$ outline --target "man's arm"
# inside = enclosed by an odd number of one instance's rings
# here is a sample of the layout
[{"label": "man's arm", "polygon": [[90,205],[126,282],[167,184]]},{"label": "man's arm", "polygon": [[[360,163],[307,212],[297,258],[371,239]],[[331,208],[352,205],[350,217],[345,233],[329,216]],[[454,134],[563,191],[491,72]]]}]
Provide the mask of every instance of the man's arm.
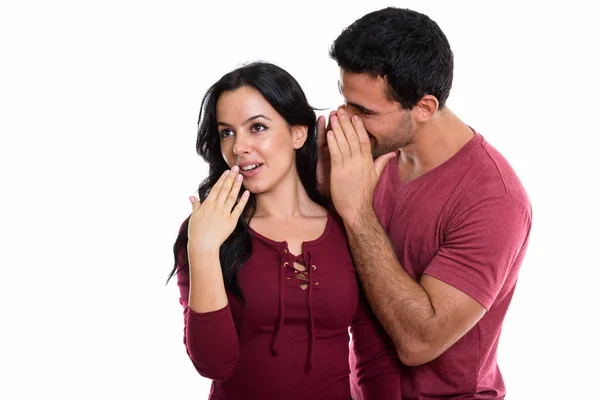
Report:
[{"label": "man's arm", "polygon": [[473,327],[491,306],[502,287],[525,243],[531,224],[531,213],[520,197],[513,197],[510,192],[484,198],[480,197],[456,216],[446,229],[444,242],[418,282],[408,275],[398,261],[392,247],[373,210],[373,193],[385,165],[395,153],[383,155],[373,160],[368,135],[360,119],[356,116],[349,117],[344,109],[338,109],[337,115],[331,118],[331,130],[326,133],[331,162],[331,195],[336,210],[344,221],[355,263],[368,300],[377,316],[394,342],[401,360],[407,365],[418,365],[435,359]]},{"label": "man's arm", "polygon": [[371,307],[381,323],[394,342],[400,359],[407,366],[419,365],[435,359],[471,329],[485,313],[485,308],[474,299],[451,286],[425,274],[418,283],[407,273],[399,262],[386,234],[373,211],[369,210],[363,213],[350,224],[345,224],[350,246],[360,279]]},{"label": "man's arm", "polygon": [[344,221],[354,261],[368,300],[375,314],[393,341],[401,361],[407,365],[418,365],[433,360],[465,334],[484,315],[485,310],[477,301],[442,281],[426,276],[418,283],[407,274],[399,263],[391,245],[373,210],[373,192],[386,162],[396,155],[391,152],[373,160],[368,136],[360,118],[354,116],[350,119],[345,109],[339,108],[337,114],[330,115],[331,130],[327,131],[326,139],[331,161],[331,194],[336,210]]}]

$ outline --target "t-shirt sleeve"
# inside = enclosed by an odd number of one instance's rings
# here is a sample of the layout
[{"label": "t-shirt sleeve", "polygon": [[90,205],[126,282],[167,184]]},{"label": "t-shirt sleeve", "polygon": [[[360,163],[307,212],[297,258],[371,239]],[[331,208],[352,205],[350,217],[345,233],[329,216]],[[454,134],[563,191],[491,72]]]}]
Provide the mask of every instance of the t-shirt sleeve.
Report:
[{"label": "t-shirt sleeve", "polygon": [[[177,282],[180,293],[180,303],[183,307],[184,321],[184,332],[183,341],[188,355],[197,371],[203,376],[212,380],[223,381],[229,378],[235,370],[239,355],[239,345],[236,329],[229,304],[219,310],[202,313],[196,312],[190,308],[188,303],[190,286],[187,264],[185,268],[178,268],[177,277]],[[179,263],[183,259],[187,258],[187,254],[182,254],[178,257]],[[187,253],[183,249],[180,253]]]},{"label": "t-shirt sleeve", "polygon": [[350,330],[352,338],[350,361],[352,370],[351,377],[352,398],[364,400],[377,400],[381,399],[400,400],[401,396],[400,370],[399,361],[394,345],[368,306],[365,297],[361,294],[359,302]]},{"label": "t-shirt sleeve", "polygon": [[468,207],[451,220],[440,248],[423,273],[442,281],[462,291],[477,301],[488,310],[494,302],[518,256],[526,243],[531,225],[531,211],[522,201],[509,194],[500,196],[485,198]]}]

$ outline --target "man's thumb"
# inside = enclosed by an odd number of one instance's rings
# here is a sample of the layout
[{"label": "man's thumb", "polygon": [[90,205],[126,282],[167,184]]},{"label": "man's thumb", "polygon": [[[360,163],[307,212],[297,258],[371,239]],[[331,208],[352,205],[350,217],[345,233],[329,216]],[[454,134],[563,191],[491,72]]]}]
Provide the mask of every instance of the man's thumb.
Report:
[{"label": "man's thumb", "polygon": [[374,168],[376,172],[377,178],[379,178],[383,170],[389,161],[396,156],[396,152],[392,152],[385,154],[378,157],[374,162]]}]

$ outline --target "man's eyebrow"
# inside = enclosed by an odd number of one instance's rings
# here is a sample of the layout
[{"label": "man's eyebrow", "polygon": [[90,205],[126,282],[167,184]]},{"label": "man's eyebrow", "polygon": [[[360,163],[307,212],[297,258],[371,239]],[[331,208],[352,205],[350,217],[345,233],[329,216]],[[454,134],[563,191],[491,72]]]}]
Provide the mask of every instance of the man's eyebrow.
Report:
[{"label": "man's eyebrow", "polygon": [[363,113],[372,114],[378,114],[376,111],[372,110],[358,104],[348,101],[346,101],[346,104],[355,108],[359,111]]},{"label": "man's eyebrow", "polygon": [[[250,122],[254,120],[259,118],[263,118],[267,120],[272,121],[271,119],[262,114],[258,114],[258,115],[253,116],[244,121],[242,125],[245,125]],[[220,121],[216,123],[218,124],[216,125],[227,126],[232,126],[232,125],[225,122]]]},{"label": "man's eyebrow", "polygon": [[[361,113],[372,114],[379,114],[375,111],[369,109],[359,104],[345,100],[346,104],[351,106],[355,108],[361,112]],[[340,94],[344,97],[343,93],[341,89],[341,83],[339,79],[338,81],[338,90]]]}]

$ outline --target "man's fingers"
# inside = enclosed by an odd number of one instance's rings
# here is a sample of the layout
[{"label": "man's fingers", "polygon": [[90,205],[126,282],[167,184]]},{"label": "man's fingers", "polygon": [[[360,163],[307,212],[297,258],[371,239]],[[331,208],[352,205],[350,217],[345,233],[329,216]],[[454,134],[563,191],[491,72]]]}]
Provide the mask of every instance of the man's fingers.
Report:
[{"label": "man's fingers", "polygon": [[317,147],[320,151],[325,148],[327,147],[327,141],[326,136],[327,130],[326,125],[326,121],[324,116],[320,116],[317,121]]},{"label": "man's fingers", "polygon": [[351,156],[350,148],[344,133],[341,126],[340,122],[337,116],[334,116],[331,121],[332,129],[338,149],[343,161],[350,160]]},{"label": "man's fingers", "polygon": [[394,158],[397,154],[395,152],[391,152],[380,156],[374,161],[374,167],[376,174],[378,180],[383,170],[390,160]]},{"label": "man's fingers", "polygon": [[326,148],[328,144],[327,141],[326,135],[328,131],[332,130],[331,123],[332,117],[337,116],[337,110],[332,110],[329,115],[329,118],[326,120],[324,116],[320,116],[317,121],[317,144],[319,149]]},{"label": "man's fingers", "polygon": [[346,139],[352,156],[355,157],[360,154],[361,148],[358,135],[352,122],[349,117],[350,117],[344,108],[340,108],[338,111],[338,115],[341,127]]},{"label": "man's fingers", "polygon": [[331,130],[331,121],[334,116],[337,116],[337,110],[332,110],[329,115],[328,122],[327,130]]},{"label": "man's fingers", "polygon": [[326,136],[327,140],[330,157],[332,165],[338,165],[342,163],[342,157],[334,132],[330,130],[328,131]]},{"label": "man's fingers", "polygon": [[362,119],[358,116],[354,115],[351,122],[357,135],[359,147],[362,154],[367,158],[371,156],[372,152],[371,146],[368,134],[364,126]]},{"label": "man's fingers", "polygon": [[325,127],[326,123],[325,118],[324,116],[319,116],[317,120],[317,136],[320,137],[324,137],[326,133]]},{"label": "man's fingers", "polygon": [[334,110],[330,112],[329,117],[327,121],[327,125],[325,131],[326,132],[327,132],[333,129],[332,128],[331,122],[333,118],[337,116],[337,110]]}]

